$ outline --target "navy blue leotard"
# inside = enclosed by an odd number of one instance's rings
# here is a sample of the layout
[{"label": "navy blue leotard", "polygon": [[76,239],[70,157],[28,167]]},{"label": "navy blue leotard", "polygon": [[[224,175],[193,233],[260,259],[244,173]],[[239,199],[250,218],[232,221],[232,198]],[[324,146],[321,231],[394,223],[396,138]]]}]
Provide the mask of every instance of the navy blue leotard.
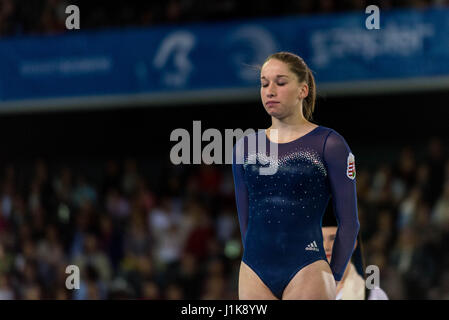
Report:
[{"label": "navy blue leotard", "polygon": [[[359,229],[357,206],[354,156],[344,138],[334,130],[323,126],[318,126],[305,135],[291,142],[277,144],[269,140],[264,130],[249,134],[239,139],[234,146],[232,170],[234,178],[236,202],[244,250],[242,259],[260,278],[279,300],[285,288],[298,271],[317,260],[327,260],[323,246],[321,223],[324,212],[331,198],[338,226],[330,267],[337,282],[341,279],[352,254]],[[278,169],[274,174],[262,175],[259,169],[268,167],[267,160]],[[265,142],[265,148],[248,146],[248,138]],[[277,157],[270,156],[270,144],[278,148]]]}]

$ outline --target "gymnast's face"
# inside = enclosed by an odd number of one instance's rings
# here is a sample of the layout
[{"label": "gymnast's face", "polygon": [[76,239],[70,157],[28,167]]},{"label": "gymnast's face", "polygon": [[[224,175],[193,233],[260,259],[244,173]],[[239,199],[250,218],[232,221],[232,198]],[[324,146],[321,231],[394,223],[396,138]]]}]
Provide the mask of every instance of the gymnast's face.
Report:
[{"label": "gymnast's face", "polygon": [[293,114],[300,109],[302,99],[307,95],[307,86],[305,82],[299,83],[296,75],[292,72],[290,70],[287,64],[276,59],[269,59],[263,66],[261,72],[261,98],[265,109],[269,115],[281,119]]},{"label": "gymnast's face", "polygon": [[322,228],[323,238],[323,244],[327,259],[330,264],[331,260],[332,250],[334,243],[337,230],[337,227],[324,227]]},{"label": "gymnast's face", "polygon": [[[331,258],[332,252],[333,247],[337,231],[337,227],[334,227],[330,226],[328,227],[322,227],[323,239],[323,244],[327,259],[329,263],[331,262]],[[355,247],[357,246],[357,240],[356,240],[354,248]]]}]

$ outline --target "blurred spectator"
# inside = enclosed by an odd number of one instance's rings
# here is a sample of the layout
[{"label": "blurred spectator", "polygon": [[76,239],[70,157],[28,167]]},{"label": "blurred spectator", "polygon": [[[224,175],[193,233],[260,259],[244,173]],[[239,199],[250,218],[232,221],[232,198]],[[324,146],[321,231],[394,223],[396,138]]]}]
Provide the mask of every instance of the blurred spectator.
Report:
[{"label": "blurred spectator", "polygon": [[398,162],[395,167],[396,174],[401,180],[405,182],[406,187],[409,188],[415,183],[416,169],[415,153],[411,147],[404,147],[401,151],[400,157]]},{"label": "blurred spectator", "polygon": [[429,166],[430,170],[429,175],[429,185],[431,198],[430,199],[430,203],[433,204],[441,192],[443,186],[444,180],[446,155],[444,150],[442,141],[438,138],[434,137],[435,138],[430,139],[428,146],[428,152],[426,162]]},{"label": "blurred spectator", "polygon": [[105,170],[101,192],[102,194],[106,194],[109,190],[119,190],[120,186],[120,177],[119,166],[117,162],[113,160],[108,160],[105,167]]},{"label": "blurred spectator", "polygon": [[194,212],[192,229],[188,235],[186,240],[184,249],[185,251],[194,255],[197,260],[203,261],[207,257],[208,249],[208,245],[214,236],[215,236],[213,227],[211,221],[211,217],[207,214],[206,209],[202,206],[198,206]]},{"label": "blurred spectator", "polygon": [[449,180],[447,180],[444,186],[443,192],[440,197],[437,201],[432,215],[432,220],[436,225],[440,225],[440,226],[449,224]]},{"label": "blurred spectator", "polygon": [[94,204],[97,200],[97,194],[96,190],[93,186],[88,183],[87,178],[83,175],[78,176],[78,181],[76,186],[73,191],[72,198],[73,203],[77,209],[78,208],[82,206],[83,206],[85,202],[89,202]]},{"label": "blurred spectator", "polygon": [[137,172],[137,164],[135,160],[133,159],[127,159],[125,162],[125,167],[122,182],[122,189],[125,195],[128,196],[132,195],[135,192],[139,178],[139,176]]},{"label": "blurred spectator", "polygon": [[319,0],[318,3],[319,8],[319,12],[324,13],[331,13],[336,11],[336,4],[334,0]]},{"label": "blurred spectator", "polygon": [[11,287],[9,283],[9,280],[7,276],[3,274],[0,274],[0,300],[13,300],[15,297],[14,292]]},{"label": "blurred spectator", "polygon": [[108,213],[115,219],[119,221],[126,219],[130,213],[130,207],[129,200],[124,196],[116,189],[112,188],[107,190],[106,199],[106,208]]},{"label": "blurred spectator", "polygon": [[93,234],[86,234],[85,238],[83,251],[81,252],[72,260],[73,264],[79,267],[82,273],[87,269],[94,273],[95,273],[95,277],[102,281],[106,282],[111,279],[112,272],[109,260],[103,251],[99,250],[98,246],[97,237]]},{"label": "blurred spectator", "polygon": [[59,175],[55,177],[54,181],[53,182],[53,187],[58,201],[63,202],[67,204],[71,202],[72,184],[72,173],[70,169],[66,167],[65,167],[63,168],[62,168]]},{"label": "blurred spectator", "polygon": [[159,287],[154,281],[148,280],[144,282],[143,286],[142,295],[142,299],[147,300],[158,300],[162,299]]},{"label": "blurred spectator", "polygon": [[172,263],[179,259],[180,253],[181,255],[182,245],[186,236],[184,229],[180,228],[182,219],[181,213],[174,210],[171,200],[167,197],[163,197],[159,205],[157,206],[149,213],[148,218],[149,231],[150,231],[154,240],[155,250],[155,255],[158,262],[164,264],[164,265]]},{"label": "blurred spectator", "polygon": [[24,300],[38,300],[42,299],[42,294],[41,289],[39,285],[35,283],[33,283],[23,288],[23,292],[22,296]]},{"label": "blurred spectator", "polygon": [[173,0],[161,2],[125,2],[117,4],[84,0],[74,0],[70,2],[63,0],[36,0],[31,2],[24,0],[0,0],[0,36],[10,36],[28,34],[58,34],[67,31],[65,27],[65,20],[68,16],[65,12],[65,8],[70,4],[79,6],[81,13],[81,29],[90,29],[107,28],[123,26],[144,26],[162,24],[176,24],[197,21],[213,21],[240,18],[264,17],[295,14],[328,13],[347,11],[354,11],[363,12],[368,5],[373,4],[379,6],[383,11],[398,7],[408,7],[421,10],[433,7],[449,6],[448,0],[402,0],[398,1],[388,0],[377,1],[351,0],[338,1],[332,0],[281,2],[262,1],[213,0],[206,2],[195,0]]},{"label": "blurred spectator", "polygon": [[224,208],[219,214],[216,219],[216,223],[215,230],[217,230],[217,238],[223,243],[225,243],[231,239],[236,229],[239,229],[238,222],[236,219],[234,211],[230,210],[230,208]]},{"label": "blurred spectator", "polygon": [[399,210],[399,214],[398,227],[401,229],[410,225],[415,217],[417,207],[422,198],[422,194],[421,189],[417,187],[412,188],[409,193],[404,200],[400,203]]},{"label": "blurred spectator", "polygon": [[173,276],[173,280],[181,286],[183,290],[183,294],[186,299],[198,299],[200,292],[199,284],[202,282],[202,277],[199,270],[200,266],[197,259],[193,255],[188,253],[184,253],[181,258],[176,270]]}]

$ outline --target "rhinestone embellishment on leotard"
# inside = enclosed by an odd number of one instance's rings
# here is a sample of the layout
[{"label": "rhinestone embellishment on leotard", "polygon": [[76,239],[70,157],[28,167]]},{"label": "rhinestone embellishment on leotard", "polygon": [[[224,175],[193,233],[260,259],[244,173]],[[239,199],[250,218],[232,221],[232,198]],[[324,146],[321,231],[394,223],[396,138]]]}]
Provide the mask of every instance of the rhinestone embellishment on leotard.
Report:
[{"label": "rhinestone embellishment on leotard", "polygon": [[307,149],[295,149],[285,155],[281,156],[277,158],[272,156],[268,156],[264,153],[260,153],[260,152],[248,155],[243,167],[249,166],[248,165],[257,163],[257,160],[263,164],[268,166],[268,164],[278,168],[287,164],[288,162],[296,160],[305,160],[311,165],[316,167],[323,176],[327,176],[327,171],[319,155],[315,150]]}]

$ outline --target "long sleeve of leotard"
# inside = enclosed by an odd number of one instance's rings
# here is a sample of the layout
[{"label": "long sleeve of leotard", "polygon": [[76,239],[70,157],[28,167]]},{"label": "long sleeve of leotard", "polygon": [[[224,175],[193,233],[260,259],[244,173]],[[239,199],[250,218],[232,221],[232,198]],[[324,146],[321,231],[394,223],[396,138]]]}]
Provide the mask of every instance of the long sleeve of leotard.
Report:
[{"label": "long sleeve of leotard", "polygon": [[325,141],[323,153],[323,157],[327,168],[332,197],[332,202],[335,216],[338,223],[338,227],[332,253],[331,262],[330,266],[336,281],[340,281],[353,252],[360,225],[358,219],[356,190],[355,171],[355,164],[351,160],[353,156],[349,147],[343,137],[334,131],[331,131]]},{"label": "long sleeve of leotard", "polygon": [[243,166],[242,161],[238,162],[237,159],[239,155],[243,155],[244,147],[244,138],[239,139],[233,149],[233,156],[232,169],[234,181],[235,189],[235,196],[239,222],[242,240],[243,245],[245,248],[245,237],[248,224],[249,210],[248,192],[247,187],[244,180],[244,170]]}]

